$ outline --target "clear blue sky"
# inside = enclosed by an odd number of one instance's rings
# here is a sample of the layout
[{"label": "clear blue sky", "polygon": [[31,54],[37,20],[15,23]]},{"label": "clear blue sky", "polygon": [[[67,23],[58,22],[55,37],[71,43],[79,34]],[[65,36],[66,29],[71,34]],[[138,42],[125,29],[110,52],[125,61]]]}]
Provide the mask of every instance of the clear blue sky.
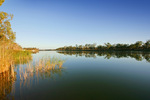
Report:
[{"label": "clear blue sky", "polygon": [[23,47],[51,48],[55,48],[67,45],[67,46],[71,45],[80,44],[93,43],[102,44],[106,42],[115,43],[133,43],[140,40],[145,42],[146,40],[150,39],[150,0],[5,0],[4,4],[0,7],[0,11],[4,11],[15,15],[13,21],[11,21],[13,30],[16,32],[16,42]]}]

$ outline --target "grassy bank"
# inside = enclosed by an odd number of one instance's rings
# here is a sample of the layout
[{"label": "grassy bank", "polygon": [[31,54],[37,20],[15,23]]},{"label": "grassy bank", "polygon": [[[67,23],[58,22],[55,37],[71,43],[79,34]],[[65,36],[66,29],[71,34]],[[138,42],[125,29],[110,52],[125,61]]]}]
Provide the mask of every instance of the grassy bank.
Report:
[{"label": "grassy bank", "polygon": [[9,46],[7,44],[7,47],[2,45],[0,45],[0,73],[4,72],[10,69],[9,68],[9,67],[14,65],[15,64],[21,63],[20,62],[20,60],[24,61],[22,63],[28,62],[27,61],[27,59],[32,59],[32,56],[30,51],[17,50],[9,49],[8,50]]}]

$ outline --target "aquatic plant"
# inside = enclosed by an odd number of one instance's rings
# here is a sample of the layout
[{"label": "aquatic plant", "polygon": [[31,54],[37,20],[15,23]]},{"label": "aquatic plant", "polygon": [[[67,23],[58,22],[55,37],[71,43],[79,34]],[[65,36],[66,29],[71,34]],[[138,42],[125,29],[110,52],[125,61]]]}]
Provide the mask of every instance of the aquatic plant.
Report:
[{"label": "aquatic plant", "polygon": [[49,78],[47,77],[51,78],[49,79],[54,78],[54,75],[57,74],[61,75],[61,73],[63,69],[63,67],[62,66],[65,60],[59,59],[61,58],[54,57],[52,58],[48,57],[44,57],[40,59],[39,59],[34,62],[27,61],[29,62],[26,65],[25,63],[25,68],[24,66],[23,68],[21,63],[19,67],[18,65],[19,71],[20,80],[21,84],[20,82],[20,88],[22,84],[25,86],[30,87],[33,81],[34,78],[36,83],[37,81],[38,83],[39,78]]}]

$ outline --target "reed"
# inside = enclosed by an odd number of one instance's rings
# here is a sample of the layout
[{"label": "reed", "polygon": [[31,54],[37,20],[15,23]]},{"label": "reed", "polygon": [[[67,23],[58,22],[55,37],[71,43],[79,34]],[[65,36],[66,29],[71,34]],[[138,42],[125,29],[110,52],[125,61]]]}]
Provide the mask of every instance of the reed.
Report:
[{"label": "reed", "polygon": [[[1,41],[0,44],[0,73],[1,73],[8,70],[10,65],[11,65],[12,61],[11,62],[12,57],[11,54],[11,50],[7,49],[8,43],[3,41]],[[7,46],[6,47],[6,45],[7,45]]]},{"label": "reed", "polygon": [[10,48],[12,45],[13,44],[7,41],[0,41],[0,73],[2,73],[8,70],[9,70],[10,66],[13,66],[15,64],[19,64],[21,59],[22,60],[24,64],[25,63],[28,61],[25,59],[32,59],[32,57],[31,52],[27,51],[19,50],[14,50]]},{"label": "reed", "polygon": [[[15,65],[22,63],[23,64],[28,63],[29,60],[32,60],[32,53],[29,51],[13,51],[12,57],[13,59],[11,60],[13,60]],[[20,61],[21,61],[21,62],[20,63]]]},{"label": "reed", "polygon": [[28,87],[32,86],[31,85],[31,83],[33,83],[34,78],[37,83],[40,77],[41,78],[45,78],[47,77],[54,78],[54,74],[60,74],[63,68],[62,66],[65,60],[63,60],[59,58],[54,57],[52,58],[48,57],[44,57],[40,59],[38,59],[38,60],[34,62],[30,62],[30,61],[25,65],[27,66],[23,68],[22,66],[19,66],[20,82],[21,82],[20,86],[22,83],[25,87],[25,85]]}]

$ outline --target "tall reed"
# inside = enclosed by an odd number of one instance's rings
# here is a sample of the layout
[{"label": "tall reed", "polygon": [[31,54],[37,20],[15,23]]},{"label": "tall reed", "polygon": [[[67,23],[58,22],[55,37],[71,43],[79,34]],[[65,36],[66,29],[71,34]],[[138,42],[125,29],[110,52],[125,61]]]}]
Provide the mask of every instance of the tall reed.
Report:
[{"label": "tall reed", "polygon": [[19,66],[18,69],[19,67],[20,80],[21,84],[19,85],[23,85],[29,87],[31,86],[31,82],[32,84],[34,79],[37,84],[39,82],[37,81],[41,78],[46,78],[51,77],[49,78],[54,78],[54,74],[60,74],[63,68],[62,66],[65,61],[66,60],[63,60],[59,58],[54,57],[52,58],[48,57],[44,57],[41,59],[36,60],[38,61],[32,62],[28,61],[28,62],[25,66],[27,67],[22,67],[22,65]]},{"label": "tall reed", "polygon": [[[12,45],[14,45],[14,43],[7,41],[2,41],[0,38],[0,73],[4,72],[8,70],[9,70],[10,66],[13,66],[15,64],[19,64],[20,58],[25,63],[27,62],[26,59],[32,59],[32,57],[31,52],[27,51],[23,51],[22,49],[18,50],[16,50],[12,49]],[[16,43],[15,45],[17,45]]]}]

